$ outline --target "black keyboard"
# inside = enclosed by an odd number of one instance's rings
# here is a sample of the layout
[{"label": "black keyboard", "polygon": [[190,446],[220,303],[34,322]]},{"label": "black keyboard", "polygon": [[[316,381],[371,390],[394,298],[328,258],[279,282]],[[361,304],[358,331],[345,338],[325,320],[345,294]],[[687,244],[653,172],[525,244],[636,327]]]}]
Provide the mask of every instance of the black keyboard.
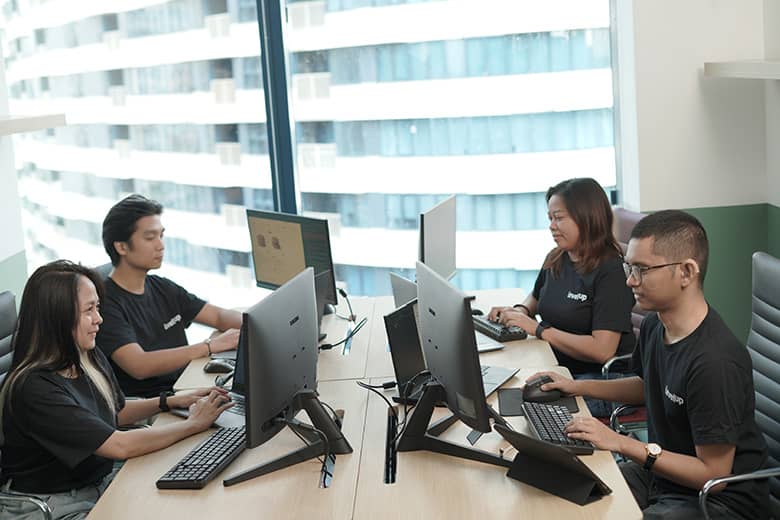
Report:
[{"label": "black keyboard", "polygon": [[474,329],[488,336],[497,341],[502,342],[526,339],[528,334],[521,328],[514,326],[506,327],[498,323],[490,321],[485,316],[473,316]]},{"label": "black keyboard", "polygon": [[235,428],[224,428],[217,430],[209,437],[191,451],[177,463],[156,482],[157,489],[198,489],[202,488],[215,477],[245,449],[245,428],[240,426]]},{"label": "black keyboard", "polygon": [[593,444],[582,440],[569,438],[564,432],[564,427],[571,421],[572,416],[566,407],[541,403],[536,403],[525,401],[522,406],[531,429],[537,438],[567,448],[575,454],[584,455],[592,454],[594,450]]}]

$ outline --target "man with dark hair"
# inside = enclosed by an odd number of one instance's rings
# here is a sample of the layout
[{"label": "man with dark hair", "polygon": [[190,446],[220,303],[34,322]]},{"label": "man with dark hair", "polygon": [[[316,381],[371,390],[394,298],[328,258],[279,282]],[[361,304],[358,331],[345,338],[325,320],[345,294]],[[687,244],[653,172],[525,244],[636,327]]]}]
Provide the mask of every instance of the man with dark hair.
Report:
[{"label": "man with dark hair", "polygon": [[[700,518],[697,494],[706,481],[713,478],[761,469],[767,457],[766,444],[754,420],[755,402],[751,362],[748,352],[704,298],[703,284],[708,256],[708,243],[705,230],[697,219],[681,211],[667,210],[647,216],[635,226],[628,245],[624,267],[628,284],[641,308],[656,311],[642,322],[638,345],[633,356],[634,377],[609,381],[573,380],[547,371],[553,382],[542,386],[543,390],[558,389],[568,395],[582,395],[617,402],[647,405],[649,444],[617,434],[593,418],[576,418],[566,427],[570,437],[590,441],[600,448],[617,452],[631,460],[620,467],[646,518]],[[710,497],[709,510],[712,518],[768,518],[768,483],[764,481],[747,481],[728,485]]]},{"label": "man with dark hair", "polygon": [[[128,395],[148,397],[171,391],[174,383],[189,361],[215,353],[236,348],[241,320],[240,313],[209,304],[168,279],[155,275],[148,275],[149,270],[160,268],[164,255],[163,228],[160,217],[163,209],[161,204],[134,193],[112,207],[103,222],[103,243],[114,267],[105,283],[105,295],[100,307],[104,321],[97,338],[97,343],[110,360],[122,390]],[[194,321],[225,332],[193,344],[188,344],[185,329]]]}]

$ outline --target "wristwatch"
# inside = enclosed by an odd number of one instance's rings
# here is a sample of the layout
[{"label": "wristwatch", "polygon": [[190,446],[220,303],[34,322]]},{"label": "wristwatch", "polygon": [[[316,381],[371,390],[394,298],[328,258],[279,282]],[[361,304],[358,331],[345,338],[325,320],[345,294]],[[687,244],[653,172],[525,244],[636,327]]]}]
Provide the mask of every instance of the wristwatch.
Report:
[{"label": "wristwatch", "polygon": [[643,466],[644,469],[650,471],[656,460],[662,452],[662,448],[658,444],[654,443],[649,443],[645,445],[647,457]]},{"label": "wristwatch", "polygon": [[548,322],[542,320],[537,326],[534,336],[538,339],[542,339],[542,336],[543,332],[551,326]]},{"label": "wristwatch", "polygon": [[209,337],[205,339],[204,342],[206,344],[208,352],[208,356],[211,357],[212,353],[211,346],[210,346],[212,339],[213,338]]},{"label": "wristwatch", "polygon": [[174,392],[170,391],[164,391],[160,393],[158,406],[161,411],[166,412],[170,411],[170,408],[167,402],[167,398],[174,395]]}]

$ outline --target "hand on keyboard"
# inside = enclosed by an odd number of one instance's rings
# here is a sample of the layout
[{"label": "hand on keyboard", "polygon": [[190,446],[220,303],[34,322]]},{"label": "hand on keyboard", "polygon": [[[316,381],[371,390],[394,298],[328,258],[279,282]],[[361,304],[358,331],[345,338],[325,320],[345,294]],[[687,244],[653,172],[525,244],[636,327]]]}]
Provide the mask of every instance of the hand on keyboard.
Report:
[{"label": "hand on keyboard", "polygon": [[170,408],[176,408],[187,409],[201,398],[208,396],[211,392],[216,390],[222,394],[225,399],[230,400],[227,390],[217,387],[207,387],[185,392],[179,392],[172,396],[168,397],[167,403]]},{"label": "hand on keyboard", "polygon": [[598,448],[615,452],[620,452],[620,447],[622,436],[608,427],[597,419],[592,417],[578,417],[571,420],[564,429],[565,433],[571,438],[591,443]]},{"label": "hand on keyboard", "polygon": [[197,428],[197,431],[203,431],[209,428],[220,414],[224,411],[234,406],[229,397],[220,389],[212,389],[207,396],[201,397],[190,406],[190,412],[187,421]]}]

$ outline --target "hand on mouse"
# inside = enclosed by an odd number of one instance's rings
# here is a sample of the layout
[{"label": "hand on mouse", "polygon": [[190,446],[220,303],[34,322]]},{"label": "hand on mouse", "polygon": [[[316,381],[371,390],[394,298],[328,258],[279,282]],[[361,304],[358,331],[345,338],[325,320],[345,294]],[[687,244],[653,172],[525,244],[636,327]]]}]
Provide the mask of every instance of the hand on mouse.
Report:
[{"label": "hand on mouse", "polygon": [[229,400],[228,393],[225,389],[217,387],[207,387],[185,392],[181,392],[169,397],[167,401],[169,406],[172,408],[181,408],[185,409],[189,407],[201,398],[209,395],[212,391],[216,391],[223,395],[225,399]]},{"label": "hand on mouse", "polygon": [[556,390],[560,391],[563,395],[572,396],[581,395],[578,389],[578,382],[555,372],[549,371],[545,371],[536,373],[529,377],[526,382],[536,379],[543,376],[546,376],[553,380],[540,386],[540,389],[544,391]]},{"label": "hand on mouse", "polygon": [[228,330],[217,335],[212,338],[210,344],[211,352],[216,353],[236,349],[238,344],[240,331],[237,329],[228,329]]},{"label": "hand on mouse", "polygon": [[189,407],[189,415],[186,421],[192,425],[194,430],[199,432],[208,429],[221,413],[235,405],[223,392],[217,389],[211,389],[208,395],[200,398]]}]

